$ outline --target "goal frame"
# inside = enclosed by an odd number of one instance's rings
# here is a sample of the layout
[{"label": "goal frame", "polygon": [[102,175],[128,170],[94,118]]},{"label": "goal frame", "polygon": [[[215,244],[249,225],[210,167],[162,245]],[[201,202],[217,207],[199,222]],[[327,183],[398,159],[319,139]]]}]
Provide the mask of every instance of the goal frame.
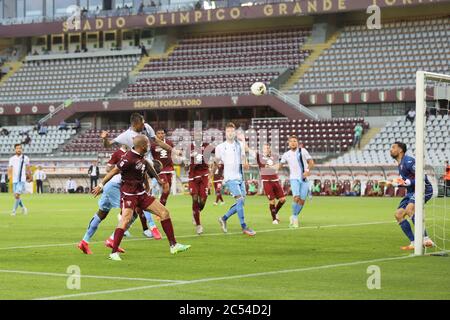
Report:
[{"label": "goal frame", "polygon": [[425,85],[427,80],[433,80],[437,81],[450,82],[450,75],[436,73],[423,71],[416,71],[416,123],[415,127],[416,141],[416,147],[415,190],[415,231],[414,254],[419,256],[424,254],[423,240],[425,227],[424,216],[424,196],[425,182],[424,178],[425,170],[425,164],[424,159],[425,153],[424,149],[425,139],[426,109],[426,89]]}]

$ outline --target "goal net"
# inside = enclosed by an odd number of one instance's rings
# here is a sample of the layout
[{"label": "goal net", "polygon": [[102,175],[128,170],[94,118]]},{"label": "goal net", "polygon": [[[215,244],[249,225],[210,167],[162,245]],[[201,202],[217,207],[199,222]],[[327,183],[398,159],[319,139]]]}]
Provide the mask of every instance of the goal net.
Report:
[{"label": "goal net", "polygon": [[[449,174],[446,172],[450,158],[450,75],[419,71],[416,75],[416,137],[415,154],[416,158],[415,219],[415,255],[432,254],[446,255],[450,250],[450,181],[445,181]],[[425,184],[424,177],[426,173],[433,187],[433,196],[425,205]],[[423,248],[423,237],[425,230],[436,245],[431,248]]]}]

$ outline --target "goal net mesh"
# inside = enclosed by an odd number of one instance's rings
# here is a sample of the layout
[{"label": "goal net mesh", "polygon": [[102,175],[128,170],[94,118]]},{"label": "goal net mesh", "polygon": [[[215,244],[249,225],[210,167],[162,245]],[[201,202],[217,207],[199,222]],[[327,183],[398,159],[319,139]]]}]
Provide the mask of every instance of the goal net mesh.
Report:
[{"label": "goal net mesh", "polygon": [[423,164],[424,172],[428,177],[433,186],[433,198],[428,201],[424,208],[424,226],[429,236],[435,244],[435,247],[425,249],[425,253],[430,254],[441,254],[446,255],[450,250],[450,181],[447,181],[450,175],[449,171],[450,151],[450,80],[446,77],[427,77],[425,74],[424,88],[425,92],[424,99],[425,112],[424,139],[424,159]]}]

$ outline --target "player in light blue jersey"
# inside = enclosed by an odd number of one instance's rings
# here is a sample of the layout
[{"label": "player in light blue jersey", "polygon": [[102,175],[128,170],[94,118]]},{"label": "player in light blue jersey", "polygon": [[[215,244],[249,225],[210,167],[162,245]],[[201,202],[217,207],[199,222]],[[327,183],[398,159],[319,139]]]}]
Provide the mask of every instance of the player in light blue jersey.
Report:
[{"label": "player in light blue jersey", "polygon": [[290,172],[290,181],[293,198],[292,209],[292,215],[291,215],[289,227],[294,228],[298,228],[299,226],[298,217],[304,206],[309,192],[309,183],[307,179],[310,175],[310,171],[314,168],[314,162],[308,151],[305,148],[299,147],[298,138],[294,135],[289,137],[289,150],[282,155],[280,163],[280,168],[282,164],[287,164]]},{"label": "player in light blue jersey", "polygon": [[245,141],[238,141],[236,138],[236,131],[234,123],[229,123],[226,127],[226,141],[218,145],[215,149],[215,163],[212,171],[214,172],[219,163],[222,163],[224,167],[224,182],[232,195],[237,202],[231,207],[227,213],[218,219],[222,229],[226,234],[227,230],[227,220],[233,215],[237,213],[239,218],[243,233],[253,237],[257,233],[248,227],[245,221],[244,214],[244,206],[246,193],[243,168],[248,169],[248,163],[245,154]]},{"label": "player in light blue jersey", "polygon": [[13,182],[13,189],[15,200],[13,210],[11,215],[14,216],[16,215],[16,211],[19,206],[22,207],[22,211],[25,216],[28,212],[27,208],[25,207],[21,198],[21,194],[25,193],[25,184],[27,179],[30,175],[30,161],[28,157],[23,154],[22,148],[22,144],[15,144],[15,155],[9,159],[8,172],[9,180]]}]

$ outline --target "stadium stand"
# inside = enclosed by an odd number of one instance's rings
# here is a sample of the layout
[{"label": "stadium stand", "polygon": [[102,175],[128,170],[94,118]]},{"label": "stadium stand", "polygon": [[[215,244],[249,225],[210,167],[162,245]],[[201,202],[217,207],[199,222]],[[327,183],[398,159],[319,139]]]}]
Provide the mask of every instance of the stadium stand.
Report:
[{"label": "stadium stand", "polygon": [[[90,129],[74,139],[70,141],[70,143],[66,144],[62,150],[62,155],[68,156],[69,155],[79,155],[83,156],[94,155],[101,152],[106,153],[111,153],[111,148],[104,148],[99,137],[100,137],[101,130]],[[109,131],[109,136],[111,140],[117,136],[126,129],[120,130],[113,129]]]},{"label": "stadium stand", "polygon": [[357,124],[361,124],[364,129],[368,129],[370,125],[361,118],[345,118],[325,119],[316,121],[307,119],[291,120],[284,118],[278,119],[253,119],[251,128],[256,130],[267,129],[268,133],[273,129],[279,129],[280,152],[285,151],[287,147],[285,143],[288,139],[290,135],[297,135],[305,148],[314,153],[339,153],[347,151],[352,146],[354,135],[354,128]]},{"label": "stadium stand", "polygon": [[0,135],[0,155],[10,155],[13,153],[15,144],[24,142],[28,135],[31,140],[27,143],[23,144],[23,149],[24,153],[29,154],[40,155],[49,154],[57,150],[60,146],[64,144],[76,134],[76,130],[72,129],[63,130],[59,130],[57,126],[51,126],[47,127],[48,130],[46,134],[40,135],[37,130],[35,130],[33,126],[6,126],[1,128],[6,130],[10,133],[7,135]]},{"label": "stadium stand", "polygon": [[248,94],[249,89],[254,82],[261,82],[268,83],[280,74],[277,72],[260,72],[256,73],[215,74],[195,76],[178,76],[159,78],[149,78],[139,79],[136,84],[130,85],[126,91],[126,96],[168,96],[181,95],[185,96],[198,94],[207,95],[230,94]]},{"label": "stadium stand", "polygon": [[[366,165],[379,164],[395,164],[390,156],[389,151],[391,144],[398,140],[402,141],[407,144],[410,154],[415,154],[415,127],[403,117],[398,117],[393,123],[388,122],[384,128],[378,133],[362,151],[352,151],[338,158],[331,161],[329,165],[356,164]],[[446,159],[450,159],[450,121],[448,115],[439,115],[435,116],[431,115],[428,119],[426,124],[427,132],[427,140],[425,141],[426,155],[426,163],[430,165],[442,165]]]},{"label": "stadium stand", "polygon": [[316,60],[299,82],[290,89],[288,93],[335,91],[349,91],[373,89],[390,89],[415,88],[415,72],[420,69],[432,72],[448,73],[450,69],[449,61],[450,57],[450,32],[449,27],[450,17],[434,19],[390,22],[382,25],[381,29],[368,30],[365,25],[345,26],[336,41],[329,49],[325,49],[321,56]]},{"label": "stadium stand", "polygon": [[126,56],[120,56],[93,58],[51,59],[39,61],[26,61],[21,69],[19,70],[0,87],[0,103],[58,102],[74,96],[81,95],[88,96],[91,98],[100,98],[105,96],[118,83],[128,75],[128,74],[139,61],[139,56],[135,55],[128,55]]},{"label": "stadium stand", "polygon": [[[216,95],[227,94],[248,93],[250,85],[257,80],[268,84],[286,69],[294,70],[306,59],[310,51],[300,49],[310,33],[310,29],[303,29],[275,30],[201,36],[184,36],[170,55],[166,58],[151,60],[141,71],[135,84],[132,84],[122,93],[127,96],[136,96],[148,94],[157,95],[174,95],[205,94],[212,93]],[[167,76],[161,77],[162,72]]]}]

